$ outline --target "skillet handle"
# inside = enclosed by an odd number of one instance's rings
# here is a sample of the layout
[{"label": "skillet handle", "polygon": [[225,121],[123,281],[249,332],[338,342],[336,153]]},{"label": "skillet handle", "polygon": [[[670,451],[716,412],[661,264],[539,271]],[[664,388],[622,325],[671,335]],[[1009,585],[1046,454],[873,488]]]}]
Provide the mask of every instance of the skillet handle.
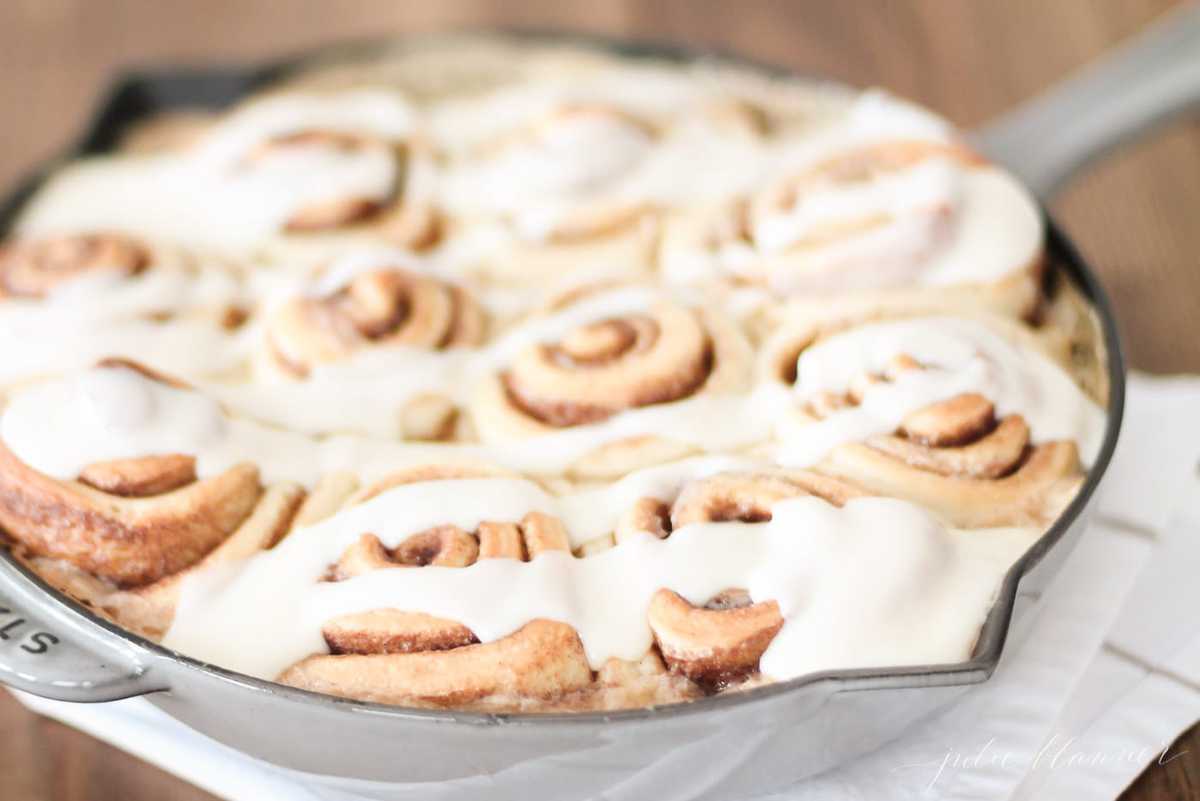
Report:
[{"label": "skillet handle", "polygon": [[[48,608],[47,595],[0,553],[0,683],[44,698],[75,702],[104,702],[137,696],[165,689],[139,660],[133,646],[103,632],[89,633],[83,620],[72,620],[74,614],[62,609]],[[42,601],[36,603],[34,593],[40,593]]]},{"label": "skillet handle", "polygon": [[974,135],[974,141],[985,154],[1014,171],[1040,198],[1047,199],[1078,169],[1114,147],[1182,114],[1200,111],[1200,4],[1188,3],[1178,10],[1166,14],[1140,33],[1074,75],[995,120]]}]

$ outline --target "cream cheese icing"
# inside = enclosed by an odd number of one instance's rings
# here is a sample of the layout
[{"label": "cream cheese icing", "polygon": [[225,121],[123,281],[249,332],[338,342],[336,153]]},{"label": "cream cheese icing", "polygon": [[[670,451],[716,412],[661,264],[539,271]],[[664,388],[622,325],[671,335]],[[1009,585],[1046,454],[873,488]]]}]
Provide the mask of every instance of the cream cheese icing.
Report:
[{"label": "cream cheese icing", "polygon": [[[349,362],[373,368],[357,374],[354,367],[328,367],[330,379],[279,385],[266,392],[228,388],[215,393],[233,405],[270,422],[292,426],[294,432],[227,414],[213,397],[160,384],[132,370],[97,368],[34,386],[13,397],[0,420],[0,433],[10,448],[27,463],[51,475],[70,479],[91,462],[168,452],[195,453],[202,476],[246,460],[257,462],[269,480],[295,480],[312,485],[325,471],[350,470],[373,476],[393,465],[424,459],[480,459],[539,474],[559,472],[597,446],[625,437],[654,433],[718,453],[778,437],[775,459],[788,466],[812,466],[835,446],[895,430],[906,415],[931,403],[970,391],[992,398],[1000,414],[1021,413],[1030,424],[1035,440],[1075,440],[1085,464],[1097,455],[1106,426],[1104,414],[1055,363],[1031,347],[1019,347],[976,320],[944,316],[871,324],[828,338],[801,353],[794,389],[767,380],[746,394],[703,395],[626,411],[600,423],[579,426],[536,437],[489,444],[413,444],[349,435],[319,438],[300,432],[345,430],[347,401],[358,397],[360,418],[378,434],[395,418],[396,401],[443,378],[461,356],[425,353],[377,354],[378,358],[395,359],[395,381],[379,381],[379,363],[368,359]],[[625,289],[590,306],[537,320],[479,355],[474,371],[493,365],[526,343],[560,334],[583,321],[645,303],[650,295]],[[820,391],[845,391],[860,375],[882,372],[892,357],[903,352],[928,366],[890,383],[868,387],[859,406],[836,412],[823,420],[796,424],[785,411]]]},{"label": "cream cheese icing", "polygon": [[257,164],[246,163],[256,147],[281,135],[313,130],[365,134],[393,141],[413,132],[413,110],[392,92],[361,90],[333,95],[284,94],[251,103],[216,125],[196,147],[174,154],[106,156],[83,160],[55,174],[23,211],[15,229],[21,235],[30,237],[84,230],[118,230],[148,235],[205,250],[248,251],[277,235],[291,216],[304,207],[338,197],[357,196],[386,200],[394,191],[399,176],[394,158],[382,148],[351,150],[318,147],[270,155]]},{"label": "cream cheese icing", "polygon": [[637,660],[651,645],[652,635],[644,613],[653,592],[667,586],[697,605],[730,587],[745,587],[753,600],[777,600],[786,623],[761,660],[764,674],[781,680],[824,669],[941,663],[966,659],[1004,573],[1037,536],[1025,529],[951,531],[911,503],[879,498],[853,500],[840,510],[814,497],[776,503],[770,523],[693,523],[662,541],[644,533],[596,556],[580,559],[566,553],[545,553],[528,562],[489,558],[464,568],[383,569],[336,584],[318,582],[324,572],[364,531],[375,533],[386,547],[396,547],[406,536],[436,525],[452,524],[470,532],[482,521],[519,519],[529,511],[557,512],[555,500],[526,480],[467,479],[400,486],[313,526],[297,530],[275,549],[187,580],[175,619],[163,643],[189,655],[268,679],[305,656],[326,651],[321,625],[336,616],[382,608],[402,608],[460,621],[485,642],[507,635],[534,617],[567,622],[578,631],[590,662],[597,669],[610,657]]}]

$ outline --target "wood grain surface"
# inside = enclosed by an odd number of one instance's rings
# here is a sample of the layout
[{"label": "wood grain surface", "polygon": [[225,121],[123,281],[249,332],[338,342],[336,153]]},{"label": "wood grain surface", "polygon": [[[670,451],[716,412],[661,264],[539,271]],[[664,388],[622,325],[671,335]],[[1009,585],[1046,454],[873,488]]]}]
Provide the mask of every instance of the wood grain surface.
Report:
[{"label": "wood grain surface", "polygon": [[[1173,0],[983,0],[730,2],[506,0],[235,2],[228,0],[6,0],[0,4],[0,187],[7,187],[25,171],[69,143],[115,70],[132,65],[251,63],[335,41],[451,27],[493,25],[568,28],[715,46],[861,85],[882,85],[931,105],[965,127],[977,125],[1063,77],[1174,5]],[[1157,372],[1200,371],[1200,121],[1181,122],[1118,154],[1076,181],[1053,205],[1053,212],[1101,274],[1114,299],[1133,366]],[[0,691],[0,801],[198,801],[212,797],[91,738],[29,713]],[[1195,728],[1171,748],[1180,758],[1150,769],[1121,797],[1126,801],[1183,801],[1200,798],[1200,728]]]}]

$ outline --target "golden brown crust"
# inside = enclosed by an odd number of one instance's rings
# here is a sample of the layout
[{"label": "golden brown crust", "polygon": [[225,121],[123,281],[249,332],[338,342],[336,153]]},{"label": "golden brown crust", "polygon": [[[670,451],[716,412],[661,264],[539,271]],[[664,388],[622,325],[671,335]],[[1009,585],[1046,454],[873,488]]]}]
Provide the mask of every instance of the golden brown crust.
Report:
[{"label": "golden brown crust", "polygon": [[84,571],[67,561],[33,554],[19,545],[15,553],[54,586],[110,617],[119,624],[144,636],[157,639],[162,637],[172,622],[182,583],[188,577],[213,566],[245,559],[273,546],[286,535],[305,496],[304,491],[296,484],[279,484],[266,489],[252,513],[222,542],[195,563],[151,583],[124,589]]},{"label": "golden brown crust", "polygon": [[466,627],[454,621],[416,612],[407,612],[391,609],[383,609],[345,615],[330,620],[322,627],[322,634],[332,654],[380,655],[448,650],[479,642],[474,634]]},{"label": "golden brown crust", "polygon": [[662,589],[653,596],[648,612],[648,621],[665,660],[671,668],[696,681],[713,686],[743,677],[757,670],[760,657],[784,623],[777,604],[773,601],[744,605],[724,606],[719,599],[717,609],[695,607],[673,591]]},{"label": "golden brown crust", "polygon": [[11,536],[37,555],[64,559],[93,574],[126,586],[139,586],[160,579],[194,563],[219,544],[250,514],[261,493],[257,468],[247,464],[238,465],[218,475],[158,495],[126,498],[103,492],[76,481],[61,481],[32,470],[0,443],[0,525]]},{"label": "golden brown crust", "polygon": [[1056,441],[1030,447],[1016,471],[998,478],[976,477],[969,475],[945,475],[921,465],[908,462],[869,444],[851,444],[839,447],[821,464],[820,469],[861,486],[871,493],[908,500],[939,513],[954,525],[970,528],[1009,525],[1045,525],[1054,519],[1074,496],[1083,478],[1076,446],[1073,442]]},{"label": "golden brown crust", "polygon": [[125,497],[143,497],[161,494],[177,489],[196,481],[195,458],[181,454],[166,454],[168,455],[97,462],[87,466],[80,472],[79,481],[93,488],[109,494]]},{"label": "golden brown crust", "polygon": [[380,703],[446,708],[464,708],[489,702],[512,703],[511,698],[552,700],[587,687],[593,678],[576,631],[565,624],[541,619],[532,621],[510,635],[493,642],[431,652],[310,657],[285,671],[279,681],[299,688]]},{"label": "golden brown crust", "polygon": [[[639,661],[608,659],[597,673],[594,681],[587,688],[567,694],[556,700],[538,703],[535,709],[542,712],[579,711],[609,711],[656,706],[693,701],[706,696],[702,687],[686,677],[668,670],[661,657],[655,650],[651,650]],[[512,706],[514,711],[529,711],[530,704]]]}]

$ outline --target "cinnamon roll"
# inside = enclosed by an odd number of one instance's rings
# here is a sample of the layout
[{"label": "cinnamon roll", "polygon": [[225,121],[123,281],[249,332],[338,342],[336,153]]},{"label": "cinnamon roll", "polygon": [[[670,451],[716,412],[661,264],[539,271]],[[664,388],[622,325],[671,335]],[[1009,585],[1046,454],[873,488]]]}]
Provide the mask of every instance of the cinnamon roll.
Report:
[{"label": "cinnamon roll", "polygon": [[[858,132],[865,124],[852,120],[835,146],[803,151],[779,168],[782,176],[766,182],[756,192],[740,195],[702,209],[677,212],[666,226],[660,257],[668,279],[685,283],[703,282],[763,288],[817,317],[920,307],[926,310],[975,308],[1028,317],[1035,311],[1043,265],[1043,225],[1035,200],[1009,176],[936,128],[919,137],[902,130],[892,137]],[[1002,227],[1005,235],[997,240],[995,232]]]},{"label": "cinnamon roll", "polygon": [[[324,294],[295,296],[275,306],[266,317],[262,365],[268,373],[280,373],[294,379],[307,379],[314,367],[344,362],[362,351],[388,349],[402,355],[405,348],[433,351],[475,347],[482,343],[486,325],[484,313],[468,291],[457,285],[401,269],[383,268],[361,272]],[[401,435],[407,439],[438,440],[453,438],[458,411],[454,398],[434,388],[414,387],[397,409]],[[403,359],[389,366],[403,370],[406,366]]]},{"label": "cinnamon roll", "polygon": [[116,231],[107,231],[14,238],[0,245],[0,299],[25,304],[44,301],[38,308],[49,317],[56,306],[85,306],[96,299],[104,308],[72,309],[76,314],[83,310],[94,319],[137,317],[160,322],[180,318],[210,321],[229,329],[237,328],[246,318],[237,266],[226,261]]},{"label": "cinnamon roll", "polygon": [[[720,687],[746,679],[758,670],[759,660],[784,623],[776,601],[753,603],[743,588],[726,588],[697,607],[666,587],[655,592],[646,614],[665,662],[677,672],[710,687]],[[625,512],[614,533],[618,542],[646,532],[663,539],[675,530],[699,523],[729,522],[760,523],[772,520],[772,506],[786,499],[815,496],[840,506],[848,500],[864,494],[853,485],[807,470],[720,473],[686,484],[672,503],[653,497],[642,498]]]},{"label": "cinnamon roll", "polygon": [[[681,201],[720,194],[728,186],[746,183],[734,164],[740,159],[756,157],[775,118],[761,105],[742,95],[713,93],[673,75],[644,75],[643,98],[609,76],[584,76],[566,91],[556,84],[533,84],[499,92],[470,109],[452,102],[434,112],[432,124],[449,149],[449,166],[442,189],[446,205],[471,224],[463,230],[480,239],[484,230],[505,244],[482,257],[481,269],[498,281],[520,283],[557,277],[565,264],[586,277],[639,278],[652,267],[662,212]],[[678,190],[678,172],[693,168],[692,160],[705,149],[713,160],[728,162],[708,170],[704,187],[697,193]]]},{"label": "cinnamon roll", "polygon": [[[639,666],[611,659],[594,679],[577,633],[568,625],[546,619],[532,620],[513,633],[484,644],[462,623],[419,612],[384,608],[337,616],[325,622],[321,631],[332,655],[309,657],[284,671],[279,681],[301,688],[364,700],[412,706],[449,707],[496,710],[529,708],[616,708],[629,705],[630,695],[647,703],[664,703],[697,697],[690,683],[667,677],[665,668],[650,657]],[[328,581],[349,581],[367,574],[425,567],[467,568],[483,559],[531,561],[548,552],[568,552],[569,542],[562,522],[541,512],[530,512],[517,522],[481,522],[471,533],[455,525],[439,525],[409,535],[392,548],[386,548],[374,534],[364,533],[329,567]],[[430,466],[395,473],[349,496],[346,506],[361,504],[393,488],[414,483],[500,476],[504,472],[484,467]]]},{"label": "cinnamon roll", "polygon": [[[595,310],[568,307],[555,318],[560,321],[553,339],[523,342],[518,334],[511,359],[485,380],[471,408],[474,425],[485,443],[511,443],[589,427],[600,439],[570,467],[574,475],[594,478],[619,476],[634,468],[685,456],[696,446],[646,431],[621,437],[622,421],[639,410],[660,409],[662,415],[689,399],[742,392],[749,388],[751,349],[738,327],[718,313],[683,305],[666,298],[647,298],[618,313],[607,313],[603,293]],[[602,426],[612,420],[613,435],[606,435]]]},{"label": "cinnamon roll", "polygon": [[[18,228],[33,235],[91,229],[132,230],[183,246],[241,256],[269,252],[285,258],[366,242],[418,251],[433,247],[441,235],[442,221],[433,201],[433,156],[423,138],[413,109],[397,95],[368,88],[339,93],[276,92],[249,100],[211,122],[193,142],[158,153],[100,157],[70,165],[55,175],[22,217]],[[115,193],[122,202],[110,202]]]},{"label": "cinnamon roll", "polygon": [[399,269],[376,269],[356,275],[343,285],[324,295],[295,297],[275,307],[266,323],[268,346],[281,369],[302,378],[313,366],[342,359],[359,349],[367,347],[407,346],[434,349],[477,346],[481,343],[485,326],[483,312],[466,291],[455,285]]},{"label": "cinnamon roll", "polygon": [[[263,488],[256,467],[245,462],[210,476],[198,476],[194,456],[176,453],[104,460],[86,465],[73,480],[48,475],[30,466],[0,443],[0,527],[17,554],[55,585],[143,635],[160,638],[171,624],[181,586],[188,577],[218,564],[239,561],[273,545],[285,532],[304,494],[297,485],[284,483]],[[115,363],[111,369],[127,369]]]},{"label": "cinnamon roll", "polygon": [[[227,538],[252,511],[262,492],[256,468],[242,463],[211,477],[198,478],[194,455],[177,453],[148,454],[134,458],[115,458],[90,462],[69,479],[48,475],[28,465],[5,445],[0,443],[0,527],[33,555],[64,560],[87,572],[123,587],[149,584],[195,562]],[[148,380],[166,385],[174,380],[129,362],[115,360],[100,366],[103,371],[136,371]]]},{"label": "cinnamon roll", "polygon": [[459,163],[451,167],[445,179],[445,203],[464,219],[459,235],[468,239],[487,237],[504,244],[499,248],[487,247],[480,266],[485,276],[504,283],[526,283],[558,277],[566,264],[574,272],[587,274],[602,270],[613,276],[630,278],[642,276],[650,269],[657,222],[654,205],[642,198],[626,196],[619,191],[622,182],[648,156],[655,146],[656,131],[648,122],[613,105],[601,103],[563,103],[538,110],[508,129],[471,145]]},{"label": "cinnamon roll", "polygon": [[16,241],[0,249],[0,297],[42,298],[64,285],[81,277],[108,274],[118,278],[138,275],[152,263],[152,254],[146,246],[131,237],[116,233],[96,233],[51,237],[28,241]]},{"label": "cinnamon roll", "polygon": [[780,331],[764,350],[765,371],[790,388],[794,401],[781,422],[779,459],[808,465],[868,492],[910,499],[934,510],[957,526],[1044,525],[1058,515],[1075,493],[1082,479],[1081,449],[1089,460],[1098,448],[1102,415],[1065,369],[1042,350],[1035,336],[1021,325],[998,317],[917,318],[867,324],[844,332],[823,335],[807,324]]},{"label": "cinnamon roll", "polygon": [[235,265],[223,260],[120,232],[92,232],[28,237],[17,236],[0,246],[0,338],[22,346],[11,348],[0,370],[0,385],[8,385],[86,365],[111,355],[120,355],[194,377],[220,375],[237,369],[240,358],[231,339],[248,318],[245,284]]},{"label": "cinnamon roll", "polygon": [[323,163],[361,166],[363,171],[392,176],[390,184],[383,191],[357,188],[316,200],[293,210],[283,223],[284,231],[291,233],[321,233],[368,223],[377,226],[379,234],[388,241],[411,250],[422,250],[434,245],[439,235],[439,219],[430,203],[412,198],[404,199],[406,172],[417,169],[413,162],[423,157],[416,143],[397,144],[355,133],[315,129],[284,134],[264,140],[245,155],[239,168],[247,173],[268,175],[289,171],[307,163],[310,168],[319,168]]},{"label": "cinnamon roll", "polygon": [[178,453],[132,460],[115,460],[89,465],[75,481],[65,482],[40,474],[21,462],[8,449],[0,449],[0,525],[34,554],[67,560],[84,570],[124,586],[149,583],[193,563],[226,538],[248,515],[262,493],[255,470],[247,465],[204,480],[196,479],[194,461]]}]

